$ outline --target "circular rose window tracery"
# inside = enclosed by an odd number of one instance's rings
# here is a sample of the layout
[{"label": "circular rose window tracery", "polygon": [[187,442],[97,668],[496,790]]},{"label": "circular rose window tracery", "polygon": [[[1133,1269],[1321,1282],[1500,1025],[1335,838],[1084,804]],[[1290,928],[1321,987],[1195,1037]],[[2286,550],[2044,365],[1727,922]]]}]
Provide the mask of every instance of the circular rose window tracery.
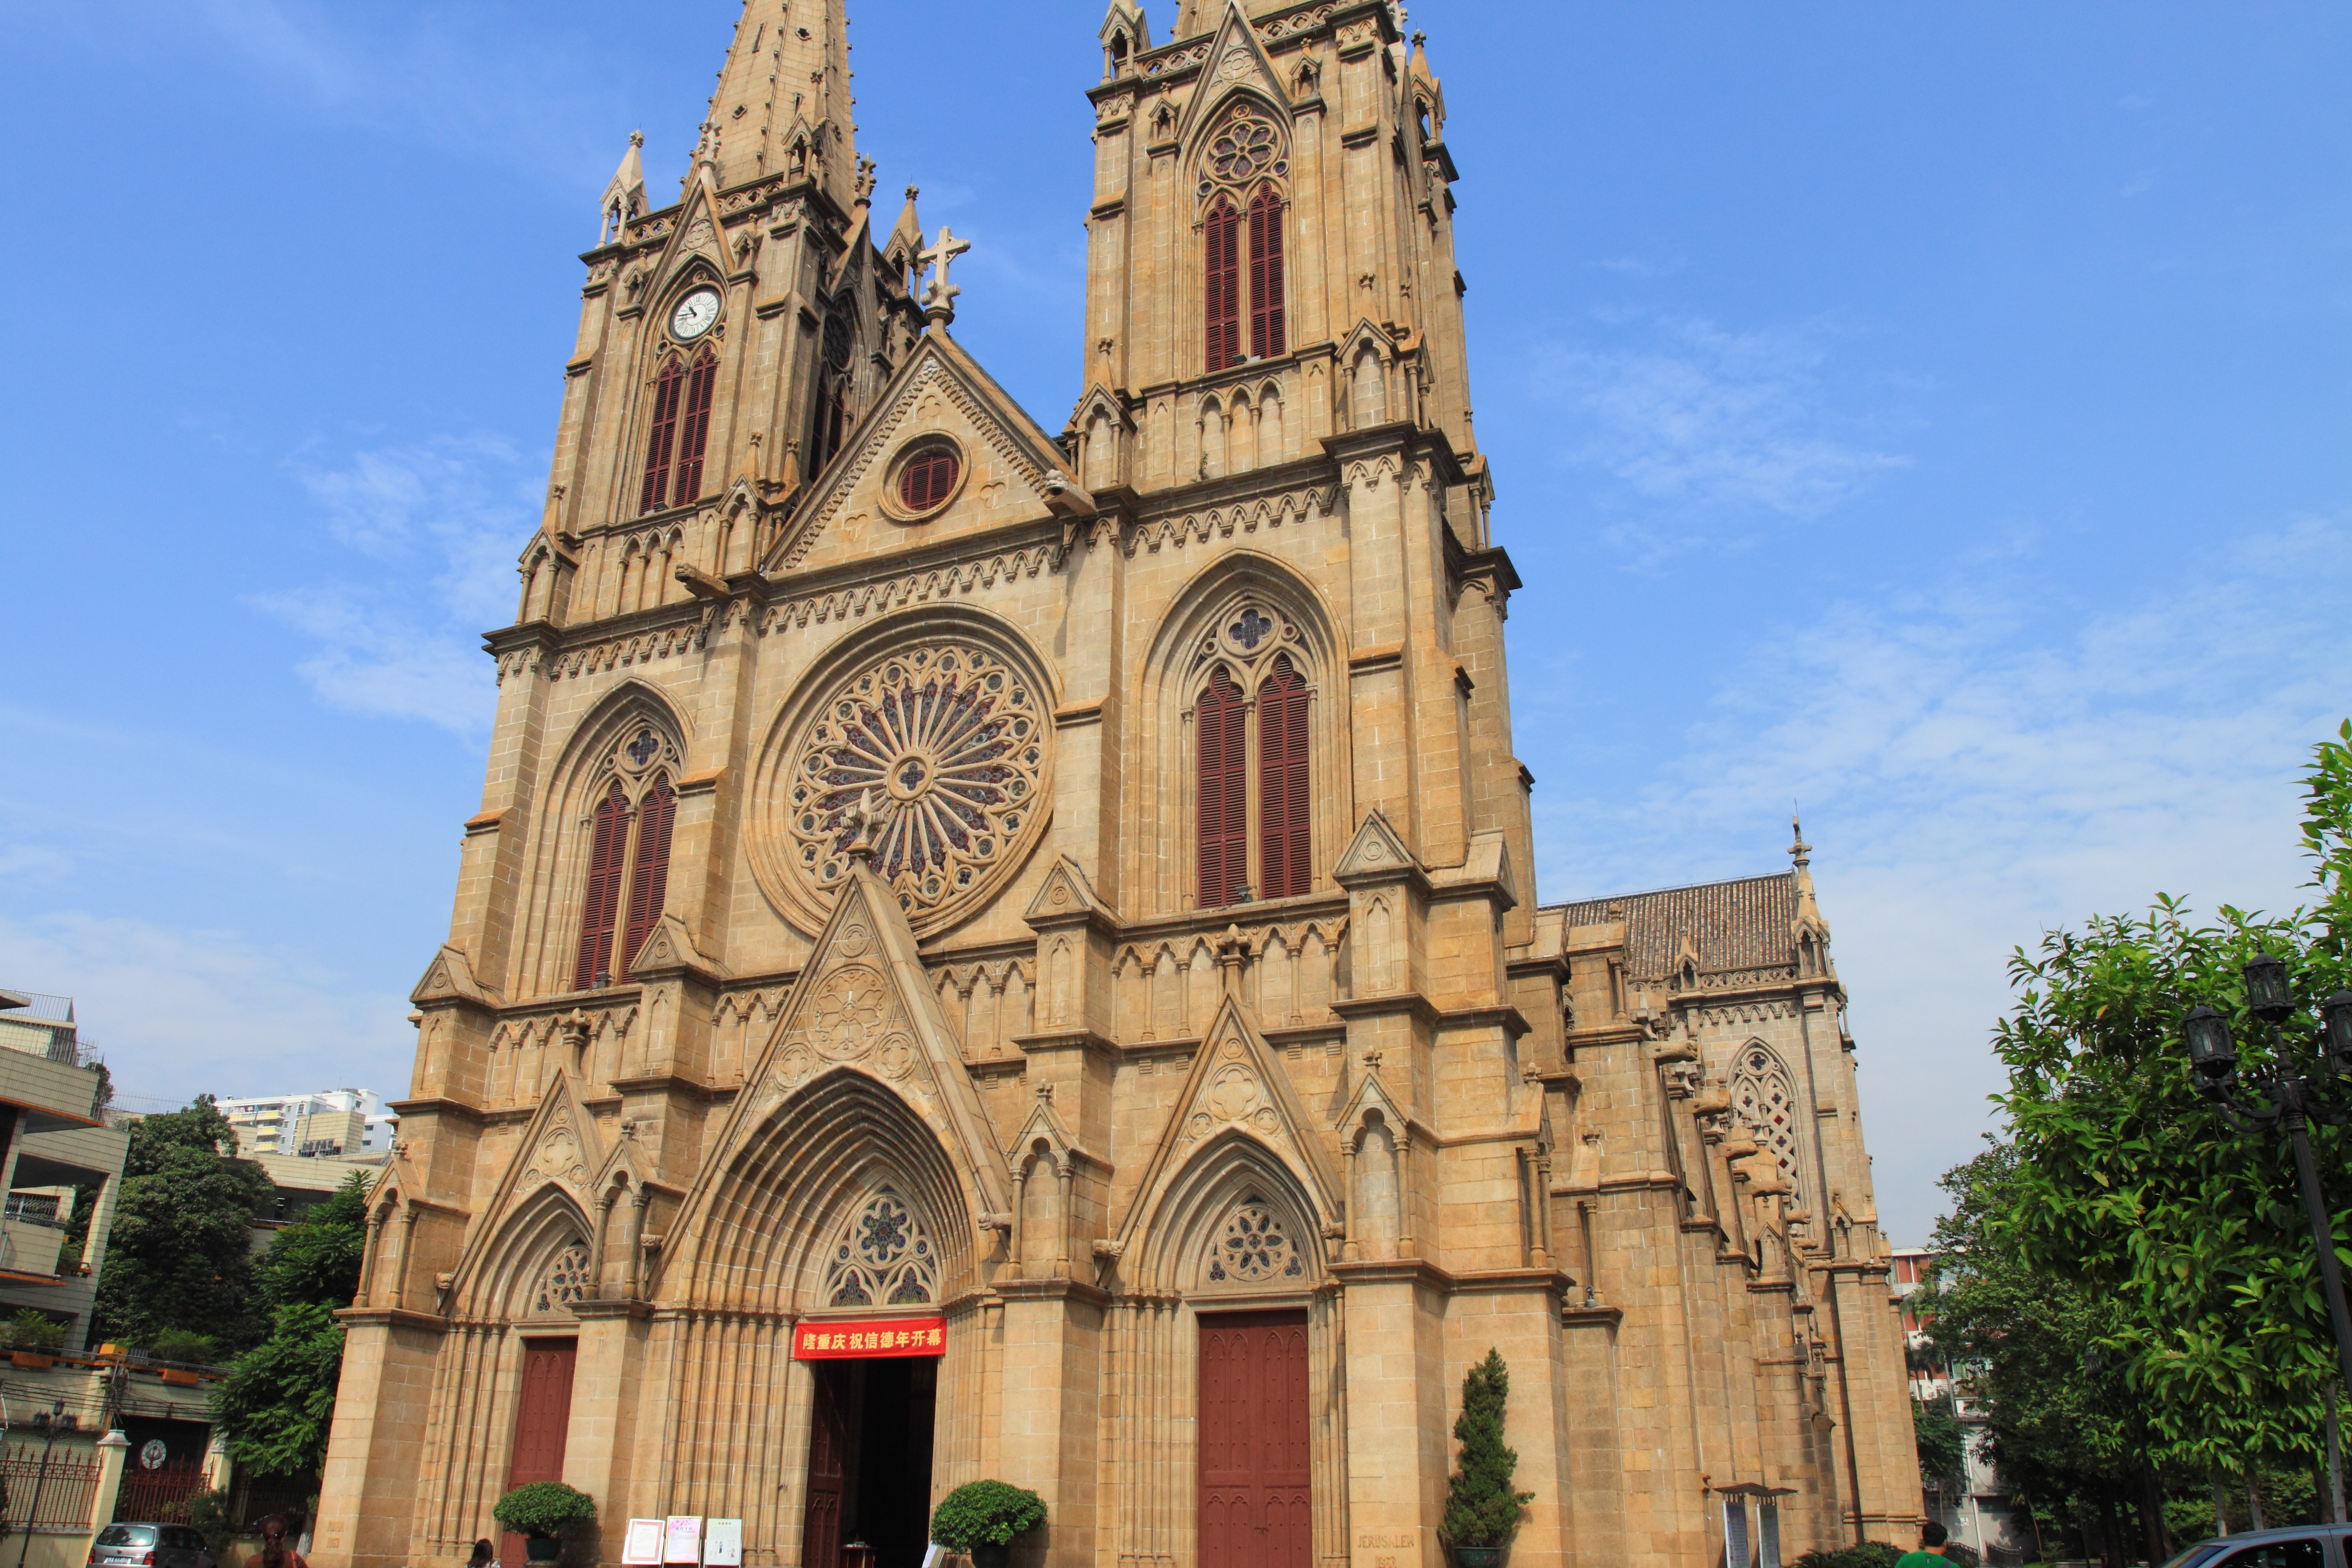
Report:
[{"label": "circular rose window tracery", "polygon": [[871,812],[872,866],[910,917],[923,923],[995,883],[997,868],[1015,863],[1042,817],[1051,728],[1034,684],[986,648],[954,641],[920,646],[879,658],[845,681],[825,699],[795,744],[786,785],[792,868],[808,888],[829,900],[850,868],[847,855],[862,809]]}]

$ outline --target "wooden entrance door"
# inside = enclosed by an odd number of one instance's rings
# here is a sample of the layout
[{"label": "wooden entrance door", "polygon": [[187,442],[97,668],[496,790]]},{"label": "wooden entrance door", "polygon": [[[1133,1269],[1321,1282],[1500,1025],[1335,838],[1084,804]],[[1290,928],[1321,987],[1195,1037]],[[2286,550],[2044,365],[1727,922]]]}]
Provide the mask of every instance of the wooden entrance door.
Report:
[{"label": "wooden entrance door", "polygon": [[[508,1484],[509,1489],[531,1482],[562,1480],[577,1350],[575,1339],[533,1339],[523,1341],[523,1365],[518,1416]],[[509,1532],[502,1537],[500,1562],[507,1564],[521,1564],[527,1557],[523,1537]]]},{"label": "wooden entrance door", "polygon": [[1307,1334],[1304,1312],[1204,1316],[1200,1321],[1199,1415],[1200,1568],[1311,1568]]},{"label": "wooden entrance door", "polygon": [[809,1482],[801,1560],[806,1568],[835,1568],[839,1561],[841,1521],[845,1479],[847,1436],[839,1385],[843,1380],[834,1365],[821,1363],[813,1365],[814,1405],[809,1450]]}]

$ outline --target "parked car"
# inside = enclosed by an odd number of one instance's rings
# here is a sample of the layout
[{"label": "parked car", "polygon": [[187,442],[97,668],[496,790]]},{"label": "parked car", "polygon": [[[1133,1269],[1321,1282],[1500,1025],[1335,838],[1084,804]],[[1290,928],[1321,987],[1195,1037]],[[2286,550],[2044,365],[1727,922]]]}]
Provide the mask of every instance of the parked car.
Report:
[{"label": "parked car", "polygon": [[152,1521],[125,1521],[107,1525],[96,1537],[87,1561],[90,1568],[217,1568],[216,1559],[201,1534],[186,1525]]},{"label": "parked car", "polygon": [[2352,1525],[2313,1525],[2242,1532],[2203,1540],[2183,1550],[2167,1563],[2166,1568],[2352,1568]]}]

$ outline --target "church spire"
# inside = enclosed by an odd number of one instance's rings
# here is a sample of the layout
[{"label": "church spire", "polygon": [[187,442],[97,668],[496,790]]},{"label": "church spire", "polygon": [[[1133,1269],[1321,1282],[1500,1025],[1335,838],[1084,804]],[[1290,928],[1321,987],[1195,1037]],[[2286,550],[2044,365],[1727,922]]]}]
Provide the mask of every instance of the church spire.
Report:
[{"label": "church spire", "polygon": [[612,243],[622,238],[627,224],[650,210],[645,185],[641,153],[644,138],[641,129],[630,132],[628,146],[600,202],[604,227],[599,245]]},{"label": "church spire", "polygon": [[845,0],[746,0],[696,144],[694,166],[709,170],[712,184],[722,190],[773,174],[816,180],[844,213],[856,200],[858,174]]}]

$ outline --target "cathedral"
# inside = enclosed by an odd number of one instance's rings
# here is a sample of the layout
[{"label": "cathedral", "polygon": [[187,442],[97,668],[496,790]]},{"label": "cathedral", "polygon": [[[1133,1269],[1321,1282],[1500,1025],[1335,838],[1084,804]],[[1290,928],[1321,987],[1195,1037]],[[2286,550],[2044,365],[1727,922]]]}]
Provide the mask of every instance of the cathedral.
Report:
[{"label": "cathedral", "polygon": [[499,690],[481,810],[465,822],[451,931],[414,992],[416,1058],[352,1307],[316,1537],[319,1568],[461,1563],[510,1486],[561,1479],[595,1499],[600,1521],[566,1560],[618,1564],[632,1518],[740,1521],[741,1563],[761,1568],[918,1568],[935,1502],[980,1478],[1034,1489],[1049,1518],[1015,1544],[1021,1568],[1437,1568],[1464,1371],[1499,1350],[1526,1515],[1509,1546],[1515,1568],[1759,1564],[1913,1527],[1922,1494],[1839,979],[1800,836],[1789,868],[1743,880],[1545,905],[1534,887],[1528,772],[1514,756],[1503,623],[1521,584],[1496,535],[1496,485],[1473,434],[1444,91],[1390,0],[1181,0],[1160,38],[1137,0],[1111,0],[1093,108],[1085,321],[1075,407],[1056,433],[1017,405],[953,336],[961,239],[882,208],[853,136],[843,0],[748,0],[675,203],[651,202],[635,137],[602,202],[541,525],[521,549],[516,620],[487,637]]}]

